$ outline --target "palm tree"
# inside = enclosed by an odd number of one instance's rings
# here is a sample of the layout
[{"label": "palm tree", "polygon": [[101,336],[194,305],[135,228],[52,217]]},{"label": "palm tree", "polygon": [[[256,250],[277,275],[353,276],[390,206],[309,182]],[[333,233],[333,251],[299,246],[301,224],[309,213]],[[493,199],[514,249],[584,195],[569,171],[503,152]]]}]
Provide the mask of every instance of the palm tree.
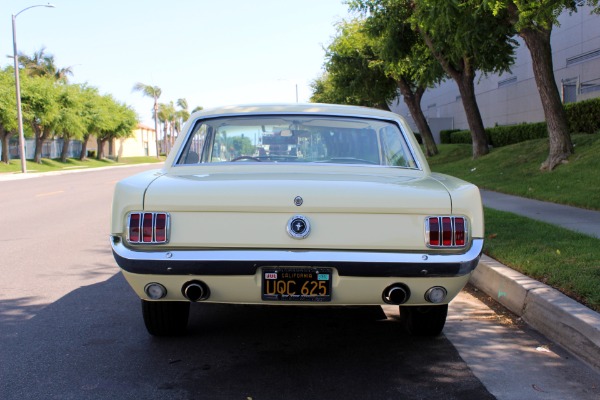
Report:
[{"label": "palm tree", "polygon": [[163,125],[164,147],[166,153],[168,153],[170,149],[171,145],[171,139],[173,136],[173,130],[176,119],[176,113],[174,105],[172,101],[168,104],[160,103],[158,106],[158,119]]},{"label": "palm tree", "polygon": [[190,113],[188,110],[188,103],[186,99],[182,98],[177,100],[177,105],[180,109],[176,111],[176,115],[177,117],[175,129],[176,129],[178,135],[181,130],[182,127],[185,122],[190,117]]},{"label": "palm tree", "polygon": [[57,68],[53,54],[45,54],[45,47],[42,47],[39,51],[34,52],[32,56],[29,56],[23,53],[19,53],[18,60],[26,73],[30,76],[51,76],[58,82],[67,83],[68,75],[73,76],[72,67]]},{"label": "palm tree", "polygon": [[159,150],[158,137],[158,119],[157,115],[158,111],[158,99],[160,98],[162,91],[158,86],[154,86],[148,85],[138,82],[133,86],[133,91],[137,91],[142,92],[144,96],[154,98],[154,111],[155,135],[157,158],[160,156]]}]

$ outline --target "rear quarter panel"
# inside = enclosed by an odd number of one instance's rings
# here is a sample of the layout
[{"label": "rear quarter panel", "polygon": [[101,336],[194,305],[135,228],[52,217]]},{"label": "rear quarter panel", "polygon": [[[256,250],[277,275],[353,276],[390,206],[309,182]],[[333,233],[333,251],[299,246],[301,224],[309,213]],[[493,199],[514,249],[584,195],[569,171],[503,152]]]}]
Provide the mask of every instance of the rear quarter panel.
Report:
[{"label": "rear quarter panel", "polygon": [[451,198],[452,215],[467,215],[471,222],[471,238],[484,238],[484,217],[481,197],[478,187],[470,183],[454,177],[437,173],[432,173],[431,176],[447,188]]},{"label": "rear quarter panel", "polygon": [[131,211],[138,211],[143,210],[144,204],[144,195],[150,183],[163,174],[163,170],[151,170],[123,179],[116,184],[113,198],[112,207],[111,234],[121,235],[125,230],[125,214]]}]

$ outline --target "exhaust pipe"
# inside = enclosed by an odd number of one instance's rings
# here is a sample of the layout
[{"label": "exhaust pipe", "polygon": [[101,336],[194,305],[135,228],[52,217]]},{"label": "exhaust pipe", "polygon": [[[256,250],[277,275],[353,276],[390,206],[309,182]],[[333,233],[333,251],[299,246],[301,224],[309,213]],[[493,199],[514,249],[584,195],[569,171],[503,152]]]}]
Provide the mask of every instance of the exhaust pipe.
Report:
[{"label": "exhaust pipe", "polygon": [[205,300],[209,298],[210,294],[210,290],[204,282],[195,280],[185,283],[182,288],[182,293],[184,297],[193,302]]},{"label": "exhaust pipe", "polygon": [[400,305],[406,302],[410,297],[410,289],[405,284],[399,283],[395,283],[384,290],[382,296],[384,302],[388,304]]}]

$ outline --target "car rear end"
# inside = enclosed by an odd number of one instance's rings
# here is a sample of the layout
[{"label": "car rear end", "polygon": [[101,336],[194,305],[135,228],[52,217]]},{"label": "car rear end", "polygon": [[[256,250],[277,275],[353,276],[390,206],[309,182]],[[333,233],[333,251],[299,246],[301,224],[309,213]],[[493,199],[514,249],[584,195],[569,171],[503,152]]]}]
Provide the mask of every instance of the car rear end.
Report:
[{"label": "car rear end", "polygon": [[[433,328],[425,328],[425,335],[441,331],[448,303],[465,285],[480,256],[483,243],[483,217],[478,188],[457,179],[430,173],[420,150],[411,147],[415,138],[403,136],[403,167],[372,164],[374,157],[363,151],[359,157],[328,153],[324,163],[322,153],[307,146],[335,140],[334,133],[323,137],[324,122],[290,117],[288,109],[284,115],[291,121],[289,132],[271,130],[249,146],[250,155],[233,154],[235,142],[223,137],[216,128],[192,146],[190,136],[179,141],[164,170],[130,178],[117,184],[113,205],[112,244],[114,255],[125,277],[142,300],[146,324],[151,334],[171,334],[181,331],[181,318],[172,321],[166,314],[183,315],[190,302],[280,305],[329,305],[334,306],[396,304],[405,309],[405,324],[417,332],[432,319],[415,310],[445,310]],[[342,128],[353,130],[355,143],[367,129],[353,127],[351,118]],[[270,110],[263,122],[280,121],[282,117]],[[298,162],[308,154],[314,154],[318,161]],[[408,136],[407,128],[399,121],[398,131]],[[235,131],[228,116],[227,124],[229,135]],[[320,137],[308,136],[311,130],[320,132]],[[191,133],[199,126],[188,124]],[[196,150],[199,158],[188,158]],[[207,158],[207,148],[213,158]],[[174,331],[168,325],[180,327]]]}]

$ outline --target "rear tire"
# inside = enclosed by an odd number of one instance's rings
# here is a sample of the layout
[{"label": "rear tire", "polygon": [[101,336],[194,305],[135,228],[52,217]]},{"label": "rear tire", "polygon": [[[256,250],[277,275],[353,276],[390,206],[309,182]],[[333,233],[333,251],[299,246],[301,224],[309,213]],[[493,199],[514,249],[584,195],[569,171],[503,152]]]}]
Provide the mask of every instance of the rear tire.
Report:
[{"label": "rear tire", "polygon": [[414,336],[436,336],[440,334],[444,327],[448,310],[448,304],[444,305],[424,306],[400,306],[400,322],[407,333]]},{"label": "rear tire", "polygon": [[158,336],[169,336],[180,335],[186,332],[190,306],[189,302],[148,301],[142,299],[142,312],[146,329],[151,335]]}]

